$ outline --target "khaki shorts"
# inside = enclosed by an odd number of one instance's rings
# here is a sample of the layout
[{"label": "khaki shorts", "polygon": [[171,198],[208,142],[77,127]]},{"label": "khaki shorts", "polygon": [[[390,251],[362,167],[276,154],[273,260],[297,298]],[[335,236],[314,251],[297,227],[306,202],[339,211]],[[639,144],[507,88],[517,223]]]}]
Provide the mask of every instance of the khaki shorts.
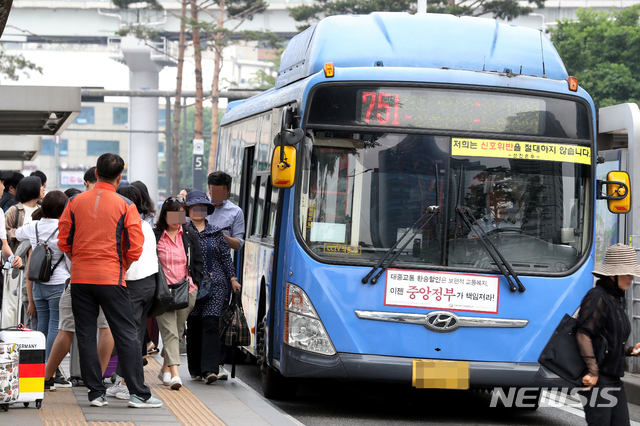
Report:
[{"label": "khaki shorts", "polygon": [[[75,333],[75,323],[72,308],[72,300],[70,290],[71,285],[67,285],[60,299],[59,306],[59,330]],[[101,307],[100,309],[97,321],[98,328],[110,328]]]}]

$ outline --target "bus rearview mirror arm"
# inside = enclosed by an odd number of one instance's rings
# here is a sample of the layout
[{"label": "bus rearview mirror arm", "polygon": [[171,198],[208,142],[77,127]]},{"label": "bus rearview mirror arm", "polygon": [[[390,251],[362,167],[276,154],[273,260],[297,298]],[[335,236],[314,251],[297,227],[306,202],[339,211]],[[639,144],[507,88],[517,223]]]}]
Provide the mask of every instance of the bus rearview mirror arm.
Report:
[{"label": "bus rearview mirror arm", "polygon": [[[626,198],[629,193],[629,189],[626,183],[618,181],[597,180],[597,199],[600,200],[602,199],[607,200],[621,200]],[[606,195],[603,191],[603,187],[606,185],[616,185],[620,186],[616,189],[615,193],[620,195]]]}]

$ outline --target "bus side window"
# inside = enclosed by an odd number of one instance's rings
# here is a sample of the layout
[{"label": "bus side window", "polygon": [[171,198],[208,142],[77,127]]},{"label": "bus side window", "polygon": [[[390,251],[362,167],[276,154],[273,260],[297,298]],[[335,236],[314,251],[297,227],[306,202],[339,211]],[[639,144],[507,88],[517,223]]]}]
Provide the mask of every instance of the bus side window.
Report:
[{"label": "bus side window", "polygon": [[267,190],[265,210],[265,236],[273,238],[275,233],[276,223],[276,219],[278,202],[279,192],[279,188],[274,188],[271,184],[271,180],[270,177],[267,181]]},{"label": "bus side window", "polygon": [[257,236],[262,238],[263,230],[263,222],[264,208],[266,188],[267,176],[265,175],[258,175],[256,178],[256,186],[255,191],[256,191],[254,199],[255,200],[254,207],[252,225],[252,230],[251,235]]}]

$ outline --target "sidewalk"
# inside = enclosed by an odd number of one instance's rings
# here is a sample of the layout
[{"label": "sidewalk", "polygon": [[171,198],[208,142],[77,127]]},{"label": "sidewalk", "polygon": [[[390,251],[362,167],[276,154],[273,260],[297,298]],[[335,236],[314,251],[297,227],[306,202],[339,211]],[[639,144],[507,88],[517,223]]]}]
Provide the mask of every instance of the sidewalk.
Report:
[{"label": "sidewalk", "polygon": [[178,391],[172,391],[162,385],[157,376],[160,366],[156,358],[149,356],[149,362],[145,369],[145,379],[153,394],[164,402],[164,407],[156,409],[136,409],[127,407],[127,401],[109,398],[109,405],[105,407],[90,407],[85,387],[59,388],[53,392],[46,392],[41,411],[32,404],[26,409],[22,404],[16,404],[10,407],[8,412],[0,412],[0,419],[3,424],[18,424],[22,426],[82,426],[96,424],[91,422],[112,426],[185,426],[189,425],[216,426],[243,426],[249,424],[253,426],[302,426],[300,423],[271,404],[262,396],[236,378],[217,382],[211,385],[190,381],[185,358],[180,367],[180,372],[184,386]]},{"label": "sidewalk", "polygon": [[622,379],[627,397],[628,402],[635,405],[640,405],[640,375],[625,373],[625,375]]}]

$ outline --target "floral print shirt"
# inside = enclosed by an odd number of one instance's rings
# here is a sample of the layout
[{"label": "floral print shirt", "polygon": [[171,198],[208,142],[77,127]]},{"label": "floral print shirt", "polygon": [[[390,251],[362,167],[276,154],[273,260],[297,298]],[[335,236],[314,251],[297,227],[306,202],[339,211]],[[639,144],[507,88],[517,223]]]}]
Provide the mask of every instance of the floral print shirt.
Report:
[{"label": "floral print shirt", "polygon": [[205,218],[205,229],[200,233],[192,222],[188,224],[198,237],[204,263],[203,268],[203,275],[211,279],[214,284],[214,294],[210,299],[203,303],[199,300],[196,304],[190,315],[197,316],[220,316],[222,310],[228,303],[231,291],[231,285],[230,278],[236,275],[234,269],[229,247],[221,229],[214,225],[211,225]]}]

